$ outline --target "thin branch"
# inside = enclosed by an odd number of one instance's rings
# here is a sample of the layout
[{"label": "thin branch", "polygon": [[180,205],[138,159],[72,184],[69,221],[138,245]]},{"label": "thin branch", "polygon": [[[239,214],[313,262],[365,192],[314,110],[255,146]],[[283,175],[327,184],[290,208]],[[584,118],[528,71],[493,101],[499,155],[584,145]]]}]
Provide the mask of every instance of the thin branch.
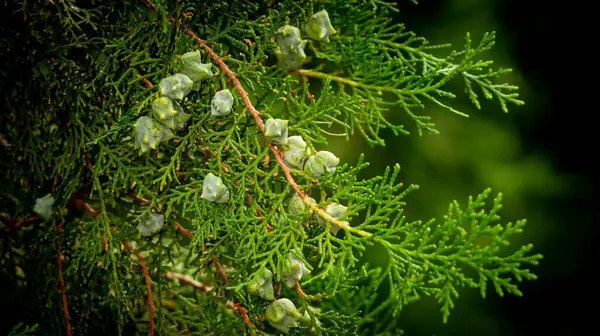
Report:
[{"label": "thin branch", "polygon": [[152,282],[144,257],[135,250],[133,248],[129,242],[125,240],[121,240],[122,244],[132,253],[136,256],[141,267],[143,272],[147,290],[147,298],[149,309],[149,329],[148,336],[154,336],[154,312],[155,308],[154,306],[151,286]]},{"label": "thin branch", "polygon": [[299,69],[292,72],[292,73],[297,74],[303,76],[313,77],[323,79],[327,79],[352,86],[359,86],[364,87],[366,86],[358,82],[341,77],[336,76],[323,73],[307,69]]},{"label": "thin branch", "polygon": [[88,203],[80,199],[75,199],[68,202],[67,205],[73,205],[77,206],[81,208],[86,212],[89,213],[95,220],[98,216],[98,212],[91,207]]},{"label": "thin branch", "polygon": [[148,205],[151,205],[152,202],[144,198],[138,196],[133,193],[128,193],[127,196],[132,199],[140,203]]},{"label": "thin branch", "polygon": [[[224,270],[218,260],[215,256],[212,256],[211,261],[214,264],[218,271],[225,284],[229,284],[229,281]],[[193,235],[186,229],[177,221],[175,221],[176,226],[179,231],[184,235],[190,239],[193,239]]]},{"label": "thin branch", "polygon": [[[273,153],[278,164],[281,168],[289,184],[301,198],[313,211],[318,213],[321,217],[335,225],[345,230],[350,231],[364,237],[370,237],[371,233],[358,229],[352,227],[347,223],[333,217],[317,206],[317,204],[309,200],[306,195],[299,187],[292,175],[290,169],[285,163],[283,159],[283,155],[280,149],[268,140],[268,145]],[[265,131],[265,126],[260,116],[260,112],[255,109],[250,100],[248,94],[242,86],[240,81],[224,62],[222,57],[218,56],[207,44],[205,41],[197,37],[194,33],[188,29],[184,32],[204,49],[211,58],[216,62],[226,75],[230,78],[243,100],[245,107],[249,110],[255,121],[257,126],[264,135]]]},{"label": "thin branch", "polygon": [[34,222],[38,219],[38,217],[34,215],[30,215],[20,220],[13,220],[6,218],[0,217],[0,221],[4,223],[6,225],[2,228],[4,232],[9,232],[20,229],[24,227],[28,224]]},{"label": "thin branch", "polygon": [[[175,278],[196,288],[203,291],[207,292],[212,290],[212,286],[195,280],[185,275],[173,272],[167,272],[165,276],[168,278]],[[226,306],[234,311],[239,312],[244,322],[249,326],[255,329],[257,327],[253,325],[248,315],[248,310],[240,304],[230,300],[226,301]],[[217,296],[216,292],[212,292],[213,296]]]},{"label": "thin branch", "polygon": [[[58,243],[58,238],[57,240],[57,253],[56,257],[57,261],[57,267],[59,287],[60,288],[64,319],[65,319],[66,333],[67,336],[71,336],[72,334],[70,322],[70,318],[68,308],[63,272],[62,255],[60,251],[60,247]],[[59,236],[62,231],[61,224],[57,222],[56,225],[56,231]]]},{"label": "thin branch", "polygon": [[226,275],[226,274],[218,260],[215,256],[212,256],[211,260],[212,262],[215,266],[220,274],[221,277],[226,285],[229,284],[229,281]]},{"label": "thin branch", "polygon": [[207,292],[211,290],[212,288],[212,284],[208,284],[197,281],[186,275],[178,273],[172,272],[168,272],[164,275],[169,279],[174,278],[191,285],[196,288],[203,291]]},{"label": "thin branch", "polygon": [[[251,194],[246,194],[246,199],[248,202],[250,207],[252,207],[252,199],[250,195]],[[257,206],[255,209],[257,216],[261,217],[265,217]],[[268,223],[266,223],[266,227],[268,232],[271,232],[273,229],[273,227]],[[265,157],[268,158],[268,156]],[[262,220],[261,221],[262,223]]]},{"label": "thin branch", "polygon": [[146,78],[141,78],[143,77],[139,74],[137,74],[137,78],[141,80],[140,86],[141,85],[145,88],[150,88],[154,85]]},{"label": "thin branch", "polygon": [[177,221],[175,221],[176,227],[180,232],[191,240],[192,238],[193,240],[193,234],[192,234]]}]

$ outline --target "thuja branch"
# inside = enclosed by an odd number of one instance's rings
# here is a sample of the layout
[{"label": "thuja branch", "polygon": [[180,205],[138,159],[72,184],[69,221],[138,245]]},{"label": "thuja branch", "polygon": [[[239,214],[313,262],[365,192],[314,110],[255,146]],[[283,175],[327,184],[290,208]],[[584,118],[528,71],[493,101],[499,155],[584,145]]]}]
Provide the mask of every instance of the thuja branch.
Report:
[{"label": "thuja branch", "polygon": [[[58,238],[57,240],[57,253],[56,257],[57,261],[57,269],[59,286],[60,290],[63,309],[63,313],[65,321],[66,333],[67,336],[71,336],[72,335],[68,305],[63,274],[63,270],[62,255],[60,251],[60,247],[58,243]],[[59,236],[62,231],[61,224],[57,222],[56,225],[56,231]]]},{"label": "thuja branch", "polygon": [[143,272],[147,291],[147,301],[149,309],[149,329],[148,336],[154,336],[154,313],[155,309],[153,301],[152,289],[151,288],[152,282],[144,257],[132,247],[130,243],[126,240],[122,240],[122,244],[132,253],[136,256],[141,267]]},{"label": "thuja branch", "polygon": [[[367,237],[371,236],[371,233],[351,227],[346,223],[333,217],[308,199],[306,195],[299,187],[292,175],[290,169],[284,161],[282,152],[278,147],[268,140],[266,141],[277,162],[284,174],[290,186],[308,206],[326,220],[345,230],[352,232],[361,236]],[[257,126],[264,135],[265,133],[265,126],[260,116],[260,112],[255,109],[249,98],[248,94],[243,87],[237,77],[224,62],[222,57],[218,56],[207,44],[205,41],[199,38],[191,31],[188,29],[184,32],[204,49],[207,53],[219,66],[223,71],[231,80],[244,102],[245,107],[249,110]]]},{"label": "thuja branch", "polygon": [[[129,251],[135,255],[142,269],[144,276],[147,292],[147,299],[149,310],[149,330],[148,335],[153,336],[154,334],[154,315],[155,307],[154,307],[152,290],[151,288],[152,282],[144,257],[132,247],[130,243],[125,240],[120,241]],[[99,214],[96,210],[92,208],[90,204],[82,200],[78,199],[75,199],[68,203],[69,204],[75,205],[80,207],[89,214],[95,219],[97,218]]]}]

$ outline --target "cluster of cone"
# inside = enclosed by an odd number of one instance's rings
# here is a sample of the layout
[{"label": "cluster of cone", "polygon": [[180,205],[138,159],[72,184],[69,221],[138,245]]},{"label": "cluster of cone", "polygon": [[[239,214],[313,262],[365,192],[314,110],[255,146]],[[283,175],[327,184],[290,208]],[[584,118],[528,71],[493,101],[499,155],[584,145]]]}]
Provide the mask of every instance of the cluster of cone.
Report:
[{"label": "cluster of cone", "polygon": [[[299,28],[289,25],[285,25],[278,30],[277,41],[279,48],[276,52],[278,60],[278,66],[281,70],[288,71],[299,69],[302,65],[306,57],[304,50],[306,43],[301,37],[301,32]],[[329,36],[336,33],[335,29],[331,25],[328,13],[324,9],[309,17],[308,21],[301,27],[306,35],[313,40],[327,43],[329,40]]]},{"label": "cluster of cone", "polygon": [[[265,314],[268,321],[275,328],[287,333],[291,327],[296,327],[301,323],[309,324],[311,319],[307,310],[302,314],[298,312],[294,304],[289,299],[283,298],[274,301],[273,278],[273,273],[268,269],[263,267],[248,286],[248,292],[269,301],[273,301],[267,308]],[[302,253],[298,250],[294,250],[288,254],[282,276],[285,282],[288,287],[293,287],[300,281],[302,277],[310,273],[302,260]],[[316,311],[314,308],[310,307],[314,315]]]}]

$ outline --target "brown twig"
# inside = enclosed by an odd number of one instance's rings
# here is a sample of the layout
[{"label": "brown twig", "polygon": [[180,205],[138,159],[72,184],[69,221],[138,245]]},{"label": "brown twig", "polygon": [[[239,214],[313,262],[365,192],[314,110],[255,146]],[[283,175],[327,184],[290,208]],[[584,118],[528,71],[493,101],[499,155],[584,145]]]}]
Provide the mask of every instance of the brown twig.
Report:
[{"label": "brown twig", "polygon": [[125,240],[121,240],[122,244],[132,253],[136,256],[141,267],[143,272],[146,286],[147,290],[147,298],[149,309],[149,329],[148,336],[154,336],[154,312],[155,308],[154,306],[151,286],[152,282],[144,257],[135,250],[133,248],[129,242]]},{"label": "brown twig", "polygon": [[154,85],[146,78],[141,78],[143,77],[139,74],[137,74],[137,78],[141,80],[140,86],[141,85],[145,88],[150,88]]},{"label": "brown twig", "polygon": [[95,220],[98,216],[98,212],[91,207],[88,203],[80,199],[75,199],[68,202],[67,205],[73,205],[77,206],[81,208],[86,212],[89,213]]},{"label": "brown twig", "polygon": [[11,148],[11,144],[3,137],[5,136],[0,135],[0,143],[8,152]]},{"label": "brown twig", "polygon": [[138,196],[133,193],[128,193],[127,196],[132,199],[140,203],[145,204],[151,205],[152,202],[144,198]]},{"label": "brown twig", "polygon": [[14,231],[20,229],[24,227],[28,224],[34,222],[38,219],[38,217],[34,215],[30,215],[20,220],[11,220],[7,218],[4,218],[0,217],[0,221],[1,221],[6,225],[3,229],[4,232],[9,232]]},{"label": "brown twig", "polygon": [[220,274],[221,277],[226,285],[229,284],[229,281],[226,275],[226,274],[218,260],[215,256],[212,256],[211,260],[212,262],[215,266]]},{"label": "brown twig", "polygon": [[209,284],[200,282],[196,280],[195,280],[188,276],[183,274],[172,272],[167,272],[165,275],[168,279],[175,278],[181,281],[189,284],[198,289],[206,292],[211,290],[212,288],[212,283]]},{"label": "brown twig", "polygon": [[[70,322],[70,318],[68,308],[63,272],[62,255],[60,251],[60,247],[57,239],[57,251],[58,251],[56,256],[57,262],[58,281],[61,294],[61,298],[63,307],[63,313],[65,321],[66,331],[66,336],[71,336],[72,334]],[[56,231],[59,235],[62,231],[60,223],[56,223]]]},{"label": "brown twig", "polygon": [[300,297],[304,297],[306,295],[302,289],[301,288],[300,284],[297,281],[295,287],[297,291],[297,292]]},{"label": "brown twig", "polygon": [[175,221],[176,227],[180,232],[191,240],[192,238],[193,240],[193,234],[192,234],[177,221]]},{"label": "brown twig", "polygon": [[238,311],[240,314],[244,322],[249,326],[255,329],[256,329],[256,326],[251,322],[249,317],[247,313],[249,311],[240,304],[236,302],[228,301],[227,303],[228,307],[232,308],[234,311]]}]

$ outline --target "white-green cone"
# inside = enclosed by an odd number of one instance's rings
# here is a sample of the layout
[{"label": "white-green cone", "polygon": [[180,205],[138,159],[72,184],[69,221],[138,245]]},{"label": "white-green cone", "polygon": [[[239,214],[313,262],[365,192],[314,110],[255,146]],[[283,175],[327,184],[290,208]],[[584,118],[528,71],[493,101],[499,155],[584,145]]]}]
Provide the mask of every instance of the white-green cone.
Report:
[{"label": "white-green cone", "polygon": [[272,272],[266,268],[262,268],[259,272],[255,280],[248,285],[248,289],[249,293],[257,295],[266,300],[274,300],[274,293],[272,280],[273,276]]},{"label": "white-green cone", "polygon": [[161,123],[167,127],[172,130],[180,130],[184,128],[186,123],[191,115],[184,113],[183,108],[176,102],[167,97],[161,97],[154,100],[152,104],[152,109],[154,117]]},{"label": "white-green cone", "polygon": [[201,197],[209,201],[219,203],[227,203],[229,199],[229,191],[220,178],[211,173],[208,173],[205,178],[203,182],[203,189]]},{"label": "white-green cone", "polygon": [[160,90],[161,95],[169,97],[171,99],[178,100],[182,100],[190,92],[192,88],[193,82],[189,77],[183,74],[178,73],[176,74],[165,78],[161,80],[159,84]]},{"label": "white-green cone", "polygon": [[306,160],[310,155],[310,149],[306,143],[301,136],[290,136],[287,141],[287,148],[283,152],[284,162],[290,167],[302,170]]},{"label": "white-green cone", "polygon": [[[288,213],[293,214],[298,214],[307,212],[307,207],[308,209],[308,214],[312,214],[313,210],[307,206],[305,202],[298,194],[294,193],[289,199],[287,204],[288,206],[288,210],[287,208]],[[306,196],[308,200],[312,202],[312,203],[316,203],[316,201],[312,198],[308,196]]]},{"label": "white-green cone", "polygon": [[181,73],[189,77],[193,82],[192,90],[196,91],[199,90],[202,81],[211,77],[213,77],[212,68],[212,63],[203,64],[201,61],[201,55],[199,50],[194,51],[183,54],[180,59],[183,64],[181,69]]},{"label": "white-green cone", "polygon": [[216,116],[223,116],[228,115],[231,111],[233,106],[234,98],[230,91],[226,89],[217,92],[214,96],[211,103],[211,115]]},{"label": "white-green cone", "polygon": [[288,330],[293,327],[298,327],[298,322],[302,315],[297,310],[293,303],[288,299],[282,298],[273,302],[267,307],[265,312],[266,318],[271,326],[286,333],[290,331]]},{"label": "white-green cone", "polygon": [[319,151],[314,155],[309,157],[306,162],[304,168],[307,174],[314,177],[319,177],[325,174],[325,172],[331,173],[335,172],[336,167],[339,163],[339,159],[332,153],[328,151]]},{"label": "white-green cone", "polygon": [[[336,203],[331,203],[324,208],[325,212],[331,216],[337,219],[341,218],[346,214],[347,207]],[[314,214],[314,218],[321,227],[326,227],[326,220],[317,214]],[[330,222],[330,232],[335,236],[340,229],[340,227],[335,224]],[[344,223],[349,224],[345,220]]]},{"label": "white-green cone", "polygon": [[286,261],[285,268],[282,276],[285,281],[287,286],[291,288],[295,286],[298,281],[300,281],[303,276],[310,274],[310,270],[307,269],[304,263],[296,254],[301,254],[296,252],[294,253],[290,252]]},{"label": "white-green cone", "polygon": [[153,119],[146,117],[139,117],[134,126],[134,147],[140,149],[140,154],[148,151],[151,149],[156,149],[159,143],[162,142],[167,141],[172,138],[173,134],[168,128]]},{"label": "white-green cone", "polygon": [[44,196],[44,197],[36,199],[36,202],[33,211],[41,217],[41,218],[46,220],[50,218],[52,211],[52,207],[55,201],[55,199],[50,195],[52,194],[48,194]]},{"label": "white-green cone", "polygon": [[303,27],[304,32],[312,39],[324,42],[329,42],[329,36],[337,33],[331,24],[327,11],[321,10],[310,17],[307,22]]},{"label": "white-green cone", "polygon": [[287,25],[280,28],[278,31],[277,42],[280,49],[275,52],[278,59],[278,68],[285,71],[295,70],[301,67],[306,57],[306,55],[303,49],[307,41],[302,40],[300,36],[300,30],[296,27]]},{"label": "white-green cone", "polygon": [[155,213],[153,213],[148,217],[141,219],[137,226],[138,230],[139,230],[142,237],[148,237],[154,234],[159,232],[162,228],[164,223],[164,215]]},{"label": "white-green cone", "polygon": [[277,119],[269,118],[265,123],[265,136],[273,143],[279,145],[286,145],[288,141],[288,120]]}]

